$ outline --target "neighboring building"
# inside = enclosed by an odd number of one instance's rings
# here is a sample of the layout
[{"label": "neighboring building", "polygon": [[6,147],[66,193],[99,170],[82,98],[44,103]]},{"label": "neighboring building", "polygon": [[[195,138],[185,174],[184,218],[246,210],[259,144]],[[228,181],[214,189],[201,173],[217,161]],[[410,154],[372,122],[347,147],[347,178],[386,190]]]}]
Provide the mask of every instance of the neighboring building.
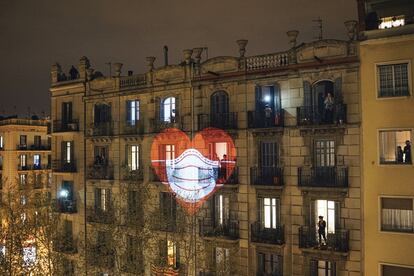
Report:
[{"label": "neighboring building", "polygon": [[364,223],[363,230],[364,255],[363,253],[365,275],[392,276],[397,275],[401,276],[414,275],[414,224],[413,220],[414,202],[414,190],[413,186],[414,172],[412,161],[412,153],[408,149],[406,141],[413,142],[414,114],[413,82],[414,36],[414,1],[373,0],[371,1],[359,1],[360,43],[362,111],[363,145],[363,203]]},{"label": "neighboring building", "polygon": [[[8,225],[12,219],[6,216],[17,215],[19,207],[13,206],[11,202],[18,202],[23,205],[22,209],[29,210],[47,205],[51,199],[50,189],[52,177],[50,164],[51,152],[51,141],[49,133],[49,120],[39,119],[27,119],[12,117],[0,120],[0,211],[3,215],[2,222],[4,229],[8,227],[15,227],[14,231],[18,231],[19,226],[13,225]],[[31,243],[23,248],[23,258],[29,262],[34,261],[38,248]],[[0,255],[14,251],[11,249],[5,248],[0,243]],[[31,214],[25,212],[18,215],[22,215],[22,220],[29,218]],[[2,240],[9,236],[6,234],[1,236],[2,242],[9,244],[13,242]],[[11,214],[7,209],[8,207],[16,208],[16,213]]]},{"label": "neighboring building", "polygon": [[[144,270],[146,275],[161,273],[172,275],[185,271],[190,275],[291,275],[361,275],[362,264],[360,134],[360,117],[359,64],[356,41],[321,40],[296,46],[297,31],[288,32],[292,48],[285,52],[245,57],[247,40],[238,40],[240,57],[215,57],[201,62],[202,49],[185,50],[182,64],[154,68],[154,57],[147,58],[149,70],[144,74],[122,76],[121,71],[122,64],[115,63],[115,77],[105,77],[91,69],[88,58],[82,57],[77,71],[68,80],[57,63],[52,67],[51,112],[53,123],[53,181],[57,184],[54,193],[72,227],[70,234],[77,240],[78,250],[67,256],[77,276],[85,269],[101,275],[138,275]],[[222,128],[233,137],[237,151],[236,168],[220,191],[206,202],[188,229],[180,220],[180,208],[151,170],[150,152],[153,139],[165,127],[178,127],[189,136],[209,126]],[[141,230],[150,220],[135,224],[127,222],[145,218],[154,211],[162,219],[163,225],[150,226],[152,238],[142,242]],[[326,222],[326,245],[318,246],[317,223],[320,214]],[[228,154],[226,145],[215,143],[209,149],[209,156]],[[164,159],[175,158],[176,145],[167,143],[161,150]],[[157,244],[156,251],[136,250],[144,244]],[[189,257],[185,249],[195,241],[197,252]],[[348,24],[351,39],[355,35],[355,24]],[[149,202],[141,197],[144,189],[148,191]]]}]

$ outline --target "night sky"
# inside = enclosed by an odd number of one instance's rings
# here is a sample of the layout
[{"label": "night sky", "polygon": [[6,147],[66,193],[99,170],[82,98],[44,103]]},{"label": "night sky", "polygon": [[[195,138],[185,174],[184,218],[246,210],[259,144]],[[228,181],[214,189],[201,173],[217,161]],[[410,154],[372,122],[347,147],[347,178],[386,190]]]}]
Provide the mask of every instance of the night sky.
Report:
[{"label": "night sky", "polygon": [[357,18],[356,0],[165,0],[75,0],[71,1],[19,0],[0,0],[0,94],[0,114],[28,114],[28,109],[38,114],[43,111],[49,113],[50,102],[49,98],[50,70],[51,64],[58,61],[67,72],[71,64],[77,65],[80,57],[84,55],[90,59],[93,68],[107,75],[110,71],[107,62],[122,62],[124,75],[128,69],[140,74],[145,71],[145,56],[157,56],[156,66],[163,65],[162,49],[165,44],[169,46],[170,63],[178,63],[181,59],[183,49],[199,47],[209,47],[209,57],[224,55],[238,56],[236,40],[241,38],[248,39],[247,55],[264,54],[288,49],[288,41],[286,31],[296,29],[300,31],[298,42],[307,42],[316,38],[319,32],[313,20],[319,17],[323,20],[324,38],[333,38],[346,39],[344,21]]}]

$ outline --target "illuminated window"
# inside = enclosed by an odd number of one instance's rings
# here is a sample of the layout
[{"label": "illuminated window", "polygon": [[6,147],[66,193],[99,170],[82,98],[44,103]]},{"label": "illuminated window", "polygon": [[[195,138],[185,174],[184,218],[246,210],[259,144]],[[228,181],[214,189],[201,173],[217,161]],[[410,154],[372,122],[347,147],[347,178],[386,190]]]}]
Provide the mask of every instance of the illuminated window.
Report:
[{"label": "illuminated window", "polygon": [[128,146],[128,166],[131,171],[139,170],[139,145],[132,145]]},{"label": "illuminated window", "polygon": [[272,275],[282,275],[283,261],[282,256],[276,254],[268,253],[258,253],[257,256],[257,275],[259,276]]},{"label": "illuminated window", "polygon": [[0,149],[3,149],[4,145],[4,143],[3,136],[0,136]]},{"label": "illuminated window", "polygon": [[26,187],[27,181],[27,174],[19,174],[19,184],[22,189],[25,185]]},{"label": "illuminated window", "polygon": [[176,244],[174,241],[168,240],[167,243],[167,265],[175,267],[177,263],[177,249]]},{"label": "illuminated window", "polygon": [[36,261],[36,247],[34,246],[30,246],[28,247],[24,247],[23,250],[23,261],[26,266],[28,266],[33,265]]},{"label": "illuminated window", "polygon": [[311,276],[336,276],[336,263],[331,261],[321,260],[311,260]]},{"label": "illuminated window", "polygon": [[23,154],[21,154],[20,157],[20,164],[21,168],[22,168],[24,169],[27,165],[27,155]]},{"label": "illuminated window", "polygon": [[389,64],[385,64],[377,65],[377,77],[378,97],[383,98],[388,97],[392,97],[409,96],[410,92],[409,79],[409,63],[407,62],[405,63]]},{"label": "illuminated window", "polygon": [[379,132],[380,160],[380,164],[412,164],[411,153],[411,130],[385,130]]},{"label": "illuminated window", "polygon": [[176,113],[176,99],[173,97],[167,97],[162,103],[162,111],[161,113],[162,117],[162,121],[166,122],[170,122],[170,123],[175,121]]},{"label": "illuminated window", "polygon": [[216,225],[225,225],[229,223],[230,217],[230,209],[229,211],[230,200],[228,196],[221,194],[214,196],[215,200],[215,211]]},{"label": "illuminated window", "polygon": [[261,222],[263,227],[266,228],[271,228],[275,229],[278,226],[280,218],[280,200],[277,198],[271,198],[265,197],[267,198],[259,198],[259,203],[261,206],[261,211],[260,209],[261,215]]},{"label": "illuminated window", "polygon": [[413,199],[409,198],[381,198],[381,230],[385,231],[404,232],[414,232],[413,215]]},{"label": "illuminated window", "polygon": [[314,214],[316,223],[319,219],[319,216],[323,216],[323,219],[326,223],[327,229],[327,233],[335,233],[336,227],[339,223],[339,202],[337,202],[329,200],[316,200],[315,203],[316,204],[315,209],[316,209]]},{"label": "illuminated window", "polygon": [[316,167],[330,167],[335,166],[335,142],[332,140],[316,140],[315,143],[314,153],[315,155],[315,163]]},{"label": "illuminated window", "polygon": [[165,145],[165,160],[174,160],[176,158],[175,155],[175,145],[173,144],[169,144]]},{"label": "illuminated window", "polygon": [[110,208],[111,195],[111,191],[110,189],[106,189],[96,188],[95,191],[95,208],[104,211],[108,211]]},{"label": "illuminated window", "polygon": [[127,100],[129,101],[126,101],[127,119],[126,117],[127,123],[131,126],[135,126],[137,122],[140,119],[139,116],[140,102],[137,100]]},{"label": "illuminated window", "polygon": [[405,19],[403,15],[399,15],[401,16],[387,17],[381,18],[381,24],[377,27],[380,29],[385,29],[402,26],[405,25]]},{"label": "illuminated window", "polygon": [[380,275],[385,276],[396,276],[394,275],[403,276],[410,276],[414,275],[414,267],[406,267],[390,265],[381,265],[382,274]]},{"label": "illuminated window", "polygon": [[74,150],[73,146],[74,142],[72,141],[63,141],[62,144],[62,156],[65,163],[71,163],[71,162],[73,158],[73,154]]},{"label": "illuminated window", "polygon": [[21,205],[26,205],[27,203],[27,199],[25,195],[21,195],[20,202]]},{"label": "illuminated window", "polygon": [[41,164],[41,156],[39,154],[35,154],[33,157],[33,163],[35,168],[40,168]]}]

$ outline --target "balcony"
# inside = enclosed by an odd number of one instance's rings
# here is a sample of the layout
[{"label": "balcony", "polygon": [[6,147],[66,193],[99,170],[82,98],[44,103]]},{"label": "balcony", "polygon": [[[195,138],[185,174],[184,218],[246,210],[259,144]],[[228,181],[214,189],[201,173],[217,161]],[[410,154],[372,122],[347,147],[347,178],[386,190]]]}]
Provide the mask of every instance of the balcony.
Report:
[{"label": "balcony", "polygon": [[54,133],[67,132],[78,132],[79,130],[79,120],[72,120],[69,122],[58,120],[54,120],[53,123],[53,131]]},{"label": "balcony", "polygon": [[114,268],[115,264],[115,258],[116,254],[115,250],[104,244],[101,245],[95,245],[89,248],[87,256],[88,256],[88,262],[91,266],[100,267],[108,269],[110,269]]},{"label": "balcony", "polygon": [[264,111],[248,111],[247,116],[248,114],[248,128],[264,128],[283,127],[284,125],[284,111],[283,109],[275,112],[271,112],[270,116],[266,117]]},{"label": "balcony", "polygon": [[250,170],[250,180],[252,185],[267,186],[279,187],[283,186],[283,169],[278,167],[251,167]]},{"label": "balcony", "polygon": [[89,208],[91,209],[87,209],[87,220],[88,222],[97,223],[110,224],[114,223],[115,219],[115,216],[113,208],[109,208],[105,210],[98,208]]},{"label": "balcony", "polygon": [[65,160],[53,160],[52,164],[52,168],[54,172],[58,172],[71,173],[77,172],[76,164],[76,160],[69,160],[71,161]]},{"label": "balcony", "polygon": [[237,129],[237,113],[233,112],[229,112],[231,113],[227,113],[205,114],[199,114],[198,117],[198,129],[201,130],[205,128],[212,127],[226,130],[231,129]]},{"label": "balcony", "polygon": [[55,203],[55,207],[57,212],[69,214],[77,213],[77,203],[75,199],[57,199]]},{"label": "balcony", "polygon": [[217,183],[222,183],[225,185],[235,185],[239,184],[239,180],[238,178],[239,172],[238,167],[234,167],[233,171],[230,174],[227,170],[223,169],[219,170],[218,175]]},{"label": "balcony", "polygon": [[134,181],[143,180],[144,174],[142,169],[135,170],[131,170],[128,166],[123,166],[122,171],[122,179],[126,181]]},{"label": "balcony", "polygon": [[159,118],[153,119],[150,120],[153,130],[153,132],[159,132],[167,128],[174,128],[183,129],[181,117],[177,116],[170,119],[172,120],[169,121],[165,121]]},{"label": "balcony", "polygon": [[200,231],[200,236],[205,237],[225,237],[223,238],[234,240],[239,239],[239,222],[234,220],[225,222],[221,224],[217,224],[212,220],[207,220],[203,219],[199,221]]},{"label": "balcony", "polygon": [[114,169],[113,165],[105,164],[93,164],[88,166],[87,173],[87,177],[88,179],[107,180],[113,180],[114,178]]},{"label": "balcony", "polygon": [[29,146],[25,144],[18,144],[16,147],[16,148],[19,152],[20,150],[27,151],[49,151],[51,150],[51,146],[49,145],[37,145],[33,144]]},{"label": "balcony", "polygon": [[143,206],[138,206],[140,207],[135,207],[133,211],[133,209],[129,209],[126,211],[125,222],[126,225],[131,226],[140,227],[144,225],[144,218],[143,213],[141,207]]},{"label": "balcony", "polygon": [[135,124],[129,124],[128,122],[124,122],[122,127],[121,130],[121,134],[124,135],[139,135],[144,134],[144,123],[141,119],[140,121],[136,121]]},{"label": "balcony", "polygon": [[348,168],[344,167],[299,167],[298,170],[298,186],[303,187],[315,187],[338,188],[348,188]]},{"label": "balcony", "polygon": [[322,111],[315,108],[311,106],[305,106],[297,107],[297,125],[301,126],[324,125],[340,125],[346,123],[347,115],[347,108],[346,104],[335,104],[332,113],[330,114],[323,109]]},{"label": "balcony", "polygon": [[40,181],[35,181],[33,184],[33,189],[43,189],[45,185]]},{"label": "balcony", "polygon": [[110,136],[114,135],[114,126],[115,128],[114,122],[106,122],[102,123],[92,123],[89,127],[87,132],[87,136]]},{"label": "balcony", "polygon": [[63,235],[61,235],[56,238],[53,243],[53,250],[56,252],[72,254],[77,253],[77,244],[75,240],[71,237]]},{"label": "balcony", "polygon": [[284,228],[283,226],[279,226],[275,228],[264,228],[264,227],[261,222],[256,222],[251,225],[251,238],[252,242],[271,244],[279,245],[283,245],[285,242],[284,232]]},{"label": "balcony", "polygon": [[303,226],[299,228],[299,248],[311,248],[319,250],[326,250],[345,253],[349,252],[349,230],[336,229],[334,233],[327,233],[326,238],[327,238],[326,245],[320,245],[318,239],[318,235],[316,227]]},{"label": "balcony", "polygon": [[46,170],[50,169],[50,166],[48,165],[44,165],[38,164],[40,165],[18,165],[18,171],[22,171],[37,170]]}]

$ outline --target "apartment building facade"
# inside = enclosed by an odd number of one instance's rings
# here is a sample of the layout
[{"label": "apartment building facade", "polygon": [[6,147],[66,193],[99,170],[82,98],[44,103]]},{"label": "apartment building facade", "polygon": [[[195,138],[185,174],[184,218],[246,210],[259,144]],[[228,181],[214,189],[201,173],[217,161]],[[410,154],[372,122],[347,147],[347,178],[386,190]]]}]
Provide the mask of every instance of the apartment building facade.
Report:
[{"label": "apartment building facade", "polygon": [[[72,226],[72,234],[78,250],[67,253],[69,272],[78,275],[86,271],[90,275],[361,275],[362,264],[361,237],[361,113],[358,48],[355,22],[347,22],[349,41],[321,40],[297,45],[297,31],[287,32],[292,47],[288,51],[256,56],[246,56],[247,40],[238,40],[239,57],[214,57],[203,61],[203,48],[183,50],[183,63],[155,68],[155,57],[147,57],[148,71],[144,74],[122,74],[122,64],[114,63],[115,76],[107,77],[93,70],[87,58],[82,56],[77,70],[65,77],[59,64],[52,66],[51,100],[54,197],[64,206],[61,211]],[[179,129],[192,140],[200,131],[210,127],[222,129],[235,145],[235,151],[231,153],[229,144],[219,134],[209,139],[205,158],[235,161],[235,168],[230,172],[221,170],[223,187],[205,202],[195,216],[188,215],[163,183],[163,176],[153,168],[151,160],[154,137],[163,139],[158,152],[160,159],[169,160],[179,157],[179,142],[164,130],[171,128]],[[326,222],[325,239],[318,235],[318,216]]]},{"label": "apartment building facade", "polygon": [[413,87],[413,72],[412,68],[414,43],[414,4],[410,1],[359,1],[360,32],[361,40],[360,45],[362,110],[363,146],[363,167],[364,231],[363,235],[364,247],[364,265],[365,275],[379,275],[383,276],[396,275],[414,275],[413,236],[413,190],[412,186],[413,172],[410,146],[412,142],[413,128],[412,118],[414,114]]}]

